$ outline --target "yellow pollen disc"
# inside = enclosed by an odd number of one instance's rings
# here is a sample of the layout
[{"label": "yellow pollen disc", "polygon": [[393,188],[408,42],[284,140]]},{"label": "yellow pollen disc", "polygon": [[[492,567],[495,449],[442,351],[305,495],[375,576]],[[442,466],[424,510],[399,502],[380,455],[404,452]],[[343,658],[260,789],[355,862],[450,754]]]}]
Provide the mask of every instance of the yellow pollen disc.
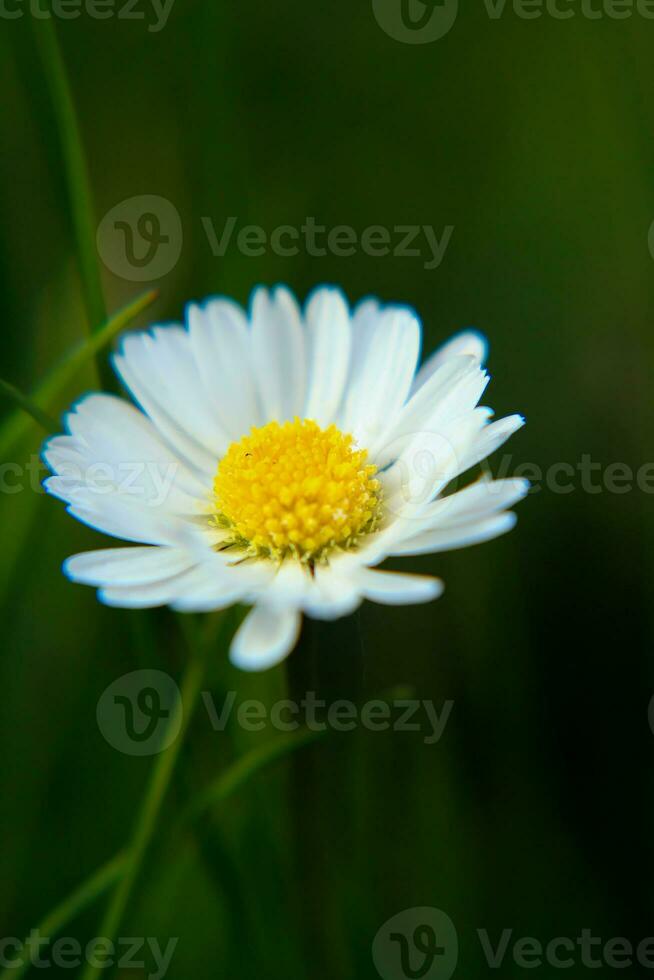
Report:
[{"label": "yellow pollen disc", "polygon": [[292,422],[271,422],[232,444],[219,464],[214,483],[216,522],[230,532],[226,543],[242,547],[250,554],[266,555],[278,560],[290,553],[305,561],[320,559],[332,547],[351,548],[359,536],[374,529],[380,512],[380,483],[375,477],[376,467],[367,463],[367,451],[353,448],[353,439],[333,425],[324,430],[313,421],[296,419]]}]

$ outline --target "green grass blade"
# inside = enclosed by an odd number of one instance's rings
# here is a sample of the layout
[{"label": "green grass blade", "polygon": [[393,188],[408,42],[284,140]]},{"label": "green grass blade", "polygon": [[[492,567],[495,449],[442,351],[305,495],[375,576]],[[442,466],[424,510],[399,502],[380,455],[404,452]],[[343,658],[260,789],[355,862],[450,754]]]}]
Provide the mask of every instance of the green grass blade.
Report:
[{"label": "green grass blade", "polygon": [[43,410],[28,396],[23,393],[15,386],[0,378],[0,392],[16,403],[20,411],[25,413],[40,425],[53,434],[60,430],[57,420]]},{"label": "green grass blade", "polygon": [[[180,819],[184,822],[195,819],[216,803],[224,801],[261,769],[287,755],[312,743],[326,734],[327,730],[311,730],[305,729],[286,736],[280,736],[245,754],[198,794],[184,810]],[[399,685],[388,690],[380,696],[380,700],[391,704],[400,699],[414,696],[414,689],[405,685]]]},{"label": "green grass blade", "polygon": [[[185,817],[190,820],[202,814],[208,807],[229,797],[266,766],[285,755],[310,743],[322,733],[306,731],[286,737],[281,737],[268,744],[250,752],[234,763],[213,783],[195,799],[185,812]],[[129,855],[126,851],[121,851],[91,876],[42,920],[38,928],[41,934],[53,938],[82,911],[121,879],[127,868]],[[6,968],[0,972],[0,980],[17,980],[27,971],[29,964],[16,968]]]},{"label": "green grass blade", "polygon": [[[68,923],[74,919],[121,877],[126,866],[127,856],[121,851],[99,869],[43,919],[36,929],[42,936],[53,937]],[[0,972],[0,980],[18,980],[30,969],[31,964],[28,958],[24,958],[20,966],[8,966]]]},{"label": "green grass blade", "polygon": [[[33,419],[44,425],[47,418],[46,429],[55,421],[47,415],[54,399],[61,394],[77,372],[145,309],[153,302],[158,293],[152,290],[145,293],[117,313],[98,331],[87,339],[74,346],[58,365],[51,370],[44,380],[30,396],[23,396],[11,385],[4,382],[1,389],[17,402],[16,391],[25,402],[29,402],[32,410],[28,409],[25,404],[11,414],[0,428],[0,458],[5,458],[7,453],[29,430]],[[55,422],[55,431],[60,431],[60,426]],[[42,418],[38,418],[34,412],[39,412]]]},{"label": "green grass blade", "polygon": [[249,752],[235,762],[231,767],[221,774],[195,797],[183,812],[181,820],[186,821],[195,819],[212,806],[223,801],[231,795],[261,769],[286,755],[311,743],[325,733],[307,730],[284,737],[279,737]]},{"label": "green grass blade", "polygon": [[77,253],[90,332],[97,331],[107,318],[95,245],[96,225],[89,176],[74,103],[56,32],[54,17],[32,18],[44,71],[47,80],[61,143],[68,194],[71,208]]}]

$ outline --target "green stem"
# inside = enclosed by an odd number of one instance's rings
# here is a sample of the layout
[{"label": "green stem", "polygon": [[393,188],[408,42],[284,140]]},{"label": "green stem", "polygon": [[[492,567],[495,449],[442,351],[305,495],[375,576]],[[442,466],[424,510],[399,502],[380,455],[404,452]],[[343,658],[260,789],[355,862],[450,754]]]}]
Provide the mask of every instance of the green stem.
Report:
[{"label": "green stem", "polygon": [[[196,642],[184,677],[180,698],[168,721],[168,730],[175,731],[182,722],[178,736],[167,749],[160,754],[156,763],[138,815],[131,842],[127,850],[127,863],[124,876],[119,880],[100,926],[99,935],[114,942],[156,826],[157,819],[170,783],[174,768],[200,692],[205,667],[204,646],[199,650]],[[102,966],[92,966],[89,962],[82,975],[82,980],[96,980],[102,970]]]},{"label": "green stem", "polygon": [[222,802],[234,793],[237,788],[249,780],[256,772],[291,752],[310,744],[324,733],[309,730],[297,732],[287,736],[281,736],[247,753],[197,795],[182,813],[180,820],[182,824],[195,819],[218,803]]},{"label": "green stem", "polygon": [[[36,932],[45,937],[53,937],[70,921],[78,915],[117,880],[123,872],[126,861],[126,853],[120,852],[98,870],[44,918],[36,928]],[[23,960],[20,965],[6,967],[0,973],[0,980],[19,980],[30,968],[32,964],[29,960]],[[22,946],[27,947],[27,939]]]},{"label": "green stem", "polygon": [[[253,750],[237,760],[187,807],[174,830],[183,830],[184,826],[200,817],[219,802],[223,802],[254,777],[257,773],[285,755],[312,743],[321,733],[302,731],[286,737],[282,737],[267,745]],[[126,851],[121,851],[94,873],[43,919],[37,928],[40,934],[52,938],[121,878],[127,871],[130,854]],[[30,966],[29,961],[19,967],[7,967],[0,972],[0,980],[18,980]]]},{"label": "green stem", "polygon": [[56,419],[55,419],[42,409],[28,396],[22,392],[14,385],[0,378],[0,393],[10,399],[18,406],[19,410],[43,427],[46,431],[54,434],[60,431],[61,427]]},{"label": "green stem", "polygon": [[[0,427],[0,458],[28,433],[31,425],[30,416],[44,426],[48,418],[47,428],[54,424],[54,432],[61,432],[61,425],[50,417],[49,412],[54,403],[81,368],[107,345],[154,301],[157,295],[156,291],[148,291],[117,312],[91,337],[85,339],[73,346],[59,363],[49,371],[45,378],[29,395],[25,395],[8,382],[0,380],[0,391],[9,397],[20,406]],[[34,411],[35,407],[41,412],[40,416]]]},{"label": "green stem", "polygon": [[75,107],[52,15],[33,18],[44,70],[51,93],[53,109],[61,142],[61,148],[64,159],[66,183],[72,214],[76,245],[90,332],[94,332],[107,318],[95,246],[96,225],[89,176]]}]

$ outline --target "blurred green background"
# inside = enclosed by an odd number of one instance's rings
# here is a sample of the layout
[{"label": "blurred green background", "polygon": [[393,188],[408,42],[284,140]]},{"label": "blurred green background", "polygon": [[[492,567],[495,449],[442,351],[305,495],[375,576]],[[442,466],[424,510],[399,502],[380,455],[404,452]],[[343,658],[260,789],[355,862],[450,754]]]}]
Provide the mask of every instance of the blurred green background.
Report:
[{"label": "blurred green background", "polygon": [[[186,301],[220,291],[245,302],[255,283],[286,282],[303,297],[317,282],[339,283],[353,301],[369,293],[415,306],[424,322],[426,352],[462,326],[475,325],[490,338],[492,384],[485,398],[499,416],[519,410],[529,423],[490,463],[508,474],[593,459],[595,493],[575,473],[565,494],[542,482],[519,508],[519,526],[511,535],[480,547],[410,562],[445,579],[446,595],[428,607],[392,609],[368,604],[352,620],[308,632],[288,666],[260,676],[242,675],[217,659],[208,682],[218,702],[228,690],[271,703],[287,690],[367,700],[402,684],[436,705],[455,702],[441,741],[426,746],[423,732],[333,734],[263,769],[195,825],[173,833],[176,816],[194,792],[238,757],[279,733],[213,732],[204,710],[196,716],[120,936],[179,937],[168,977],[377,978],[370,947],[383,922],[404,909],[429,905],[446,911],[459,931],[459,976],[490,975],[475,930],[535,937],[624,936],[635,942],[654,933],[652,878],[651,588],[654,523],[651,494],[636,486],[620,494],[601,487],[607,466],[623,462],[635,472],[652,458],[651,366],[654,266],[647,239],[654,212],[653,20],[585,17],[522,19],[509,7],[493,20],[481,1],[465,4],[449,34],[431,44],[404,44],[381,29],[370,4],[177,0],[163,30],[149,31],[155,17],[143,0],[144,20],[76,18],[55,23],[83,133],[97,220],[120,202],[138,195],[161,195],[179,211],[184,234],[179,262],[159,280],[157,304],[138,322],[179,319]],[[0,734],[2,765],[0,935],[21,937],[127,840],[153,759],[123,755],[106,742],[96,724],[97,701],[112,680],[145,665],[179,676],[186,652],[176,621],[166,610],[146,615],[102,608],[91,590],[69,584],[59,570],[66,555],[100,546],[103,538],[66,517],[63,506],[30,488],[9,493],[0,494],[0,593],[3,609]],[[28,391],[87,329],[59,136],[37,43],[40,25],[25,6],[17,19],[0,18],[1,142],[0,300],[3,329],[1,375]],[[201,218],[211,218],[219,234],[227,217],[266,228],[303,225],[308,215],[324,226],[423,225],[455,228],[439,268],[424,269],[426,256],[312,256],[246,255],[232,244],[223,257],[212,255]],[[106,306],[113,312],[147,288],[102,265]],[[97,934],[105,898],[62,930],[84,942]],[[42,435],[34,425],[10,459],[22,465],[38,452]],[[96,383],[91,369],[78,374],[55,413]],[[508,953],[501,976],[523,976]],[[116,975],[145,977],[149,970],[123,968]]]}]

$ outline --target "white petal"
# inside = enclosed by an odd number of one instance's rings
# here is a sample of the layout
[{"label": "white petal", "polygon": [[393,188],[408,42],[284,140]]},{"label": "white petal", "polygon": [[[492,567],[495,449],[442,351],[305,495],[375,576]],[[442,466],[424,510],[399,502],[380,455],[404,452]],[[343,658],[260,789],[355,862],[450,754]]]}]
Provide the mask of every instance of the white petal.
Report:
[{"label": "white petal", "polygon": [[394,424],[389,430],[385,443],[376,450],[374,457],[375,464],[383,468],[393,461],[415,452],[414,446],[431,441],[432,436],[442,439],[453,421],[475,408],[489,381],[487,374],[481,370],[473,358],[461,357],[444,363],[403,408]]},{"label": "white petal", "polygon": [[510,530],[515,521],[513,515],[501,514],[498,518],[493,515],[512,506],[524,497],[529,489],[529,481],[522,479],[491,480],[484,478],[466,488],[413,509],[406,508],[377,536],[377,540],[373,537],[363,552],[368,563],[381,554],[421,554],[461,547],[491,538]]},{"label": "white petal", "polygon": [[356,377],[352,378],[341,419],[341,429],[353,434],[360,446],[367,448],[372,454],[392,426],[409,393],[419,353],[421,331],[419,322],[411,310],[399,308],[387,308],[382,313],[372,335],[366,354]]},{"label": "white petal", "polygon": [[466,524],[458,524],[425,531],[402,541],[393,547],[392,555],[418,555],[453,550],[487,541],[506,533],[514,527],[517,519],[515,514],[511,512],[480,519]]},{"label": "white petal", "polygon": [[530,487],[529,481],[520,478],[495,480],[484,478],[466,488],[434,501],[421,514],[421,530],[444,525],[450,526],[468,522],[472,519],[485,517],[502,510],[507,510],[526,496]]},{"label": "white petal", "polygon": [[184,519],[165,514],[160,511],[149,511],[127,498],[114,495],[98,496],[96,492],[82,486],[72,493],[69,486],[62,487],[60,477],[52,477],[44,482],[45,489],[50,493],[70,502],[67,509],[70,514],[89,526],[111,536],[139,544],[183,546],[188,526]]},{"label": "white petal", "polygon": [[444,423],[440,432],[425,431],[412,438],[407,439],[405,444],[400,440],[401,452],[395,464],[378,475],[383,487],[386,512],[392,519],[398,517],[420,517],[422,512],[439,493],[454,479],[469,469],[477,460],[473,451],[475,447],[483,442],[483,435],[492,412],[488,408],[478,407]]},{"label": "white petal", "polygon": [[458,356],[472,356],[478,364],[483,365],[487,359],[488,347],[486,339],[481,333],[474,330],[466,330],[457,334],[433,353],[425,362],[417,373],[413,388],[415,393],[432,375],[441,365]]},{"label": "white petal", "polygon": [[320,425],[329,425],[336,416],[340,405],[349,368],[351,345],[351,331],[349,311],[342,293],[337,289],[323,288],[314,292],[306,307],[308,374],[308,387],[304,416],[313,419]]},{"label": "white petal", "polygon": [[[267,593],[271,582],[275,576],[275,568],[272,562],[258,561],[232,565],[226,564],[220,569],[214,561],[214,568],[203,580],[172,603],[174,609],[184,612],[207,612],[228,606],[236,602],[254,603],[262,591]],[[206,560],[202,563],[206,568]]]},{"label": "white petal", "polygon": [[352,337],[350,361],[346,390],[349,390],[355,379],[360,375],[366,360],[374,332],[379,322],[381,311],[380,303],[375,298],[368,298],[358,303],[353,310],[352,319]]},{"label": "white petal", "polygon": [[181,573],[160,581],[132,586],[111,586],[98,591],[98,597],[104,604],[121,608],[150,608],[172,604],[185,595],[193,593],[206,584],[211,575],[211,567],[205,564],[195,566]]},{"label": "white petal", "polygon": [[195,361],[214,410],[222,428],[229,436],[232,441],[239,439],[250,431],[251,427],[261,423],[261,419],[254,377],[251,337],[245,314],[237,304],[223,298],[210,300],[203,306],[190,304],[187,313],[191,343]]},{"label": "white petal", "polygon": [[266,591],[266,604],[280,609],[295,608],[301,607],[304,597],[310,590],[312,586],[311,574],[306,566],[293,559],[286,559],[277,570]]},{"label": "white petal", "polygon": [[317,565],[311,573],[306,566],[294,560],[285,561],[267,586],[265,592],[265,602],[267,606],[276,609],[303,609],[307,614],[320,619],[334,619],[350,613],[360,604],[362,597],[356,583],[356,577],[362,565],[356,552],[338,554],[332,557],[328,565]]},{"label": "white petal", "polygon": [[333,561],[327,566],[316,565],[312,587],[305,597],[303,607],[306,613],[313,618],[324,620],[333,620],[351,614],[360,604],[363,598],[360,589],[356,586],[353,574],[348,574],[340,570],[338,561]]},{"label": "white petal", "polygon": [[427,602],[439,597],[443,591],[443,583],[438,579],[424,576],[383,571],[367,568],[362,569],[358,577],[358,584],[364,596],[373,601],[384,604],[395,605],[411,604]]},{"label": "white petal", "polygon": [[43,454],[44,461],[60,479],[52,484],[51,491],[71,501],[76,491],[85,487],[102,497],[112,493],[129,498],[132,503],[171,514],[196,514],[202,510],[209,498],[210,482],[199,480],[161,440],[152,422],[132,405],[119,398],[104,394],[95,394],[84,397],[64,419],[71,435],[57,436],[45,443]]},{"label": "white petal", "polygon": [[241,625],[232,642],[230,653],[230,661],[236,666],[244,670],[253,671],[264,670],[277,664],[289,654],[297,642],[301,623],[300,613],[293,609],[274,609],[261,605],[256,605]]},{"label": "white petal", "polygon": [[510,436],[524,426],[525,420],[521,415],[513,415],[492,423],[482,428],[478,436],[470,446],[468,452],[463,458],[460,472],[464,472],[478,462],[488,457],[507,441]]},{"label": "white petal", "polygon": [[179,326],[160,327],[152,333],[129,334],[124,340],[120,352],[114,356],[114,366],[130,392],[151,419],[168,445],[199,472],[211,475],[215,473],[218,458],[223,454],[229,443],[226,433],[220,428],[193,357],[188,334]]},{"label": "white petal", "polygon": [[303,330],[296,301],[289,291],[279,286],[271,295],[261,287],[254,292],[252,303],[252,336],[254,365],[265,421],[275,420],[281,422],[302,414],[306,385],[306,371]]},{"label": "white petal", "polygon": [[64,562],[64,572],[73,582],[97,586],[119,585],[124,586],[142,585],[167,579],[195,565],[195,559],[183,549],[166,547],[134,547],[132,548],[112,548],[78,554],[71,557]]}]

